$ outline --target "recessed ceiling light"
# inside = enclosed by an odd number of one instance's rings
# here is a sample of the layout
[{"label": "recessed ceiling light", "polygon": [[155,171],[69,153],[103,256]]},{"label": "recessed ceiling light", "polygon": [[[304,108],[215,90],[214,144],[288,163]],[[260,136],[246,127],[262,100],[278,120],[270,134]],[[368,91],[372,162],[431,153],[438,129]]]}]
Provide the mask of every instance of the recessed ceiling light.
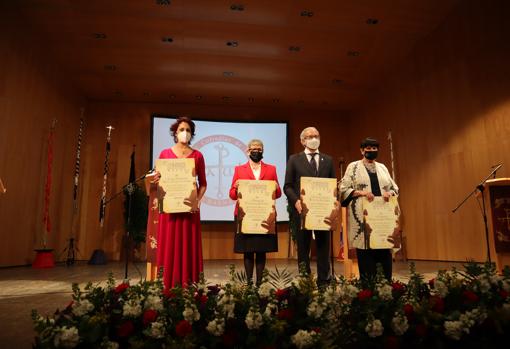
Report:
[{"label": "recessed ceiling light", "polygon": [[95,39],[106,39],[107,37],[105,33],[94,33],[92,34]]},{"label": "recessed ceiling light", "polygon": [[245,9],[243,4],[232,4],[230,7],[231,10],[234,11],[244,11],[244,9]]},{"label": "recessed ceiling light", "polygon": [[311,11],[307,10],[303,10],[302,12],[301,10],[300,16],[305,17],[311,17],[315,14]]},{"label": "recessed ceiling light", "polygon": [[171,1],[169,0],[156,0],[156,4],[159,5],[170,5]]},{"label": "recessed ceiling light", "polygon": [[339,84],[343,83],[343,80],[339,79],[333,79],[332,82],[334,84]]},{"label": "recessed ceiling light", "polygon": [[202,98],[202,96],[200,95],[198,95],[194,97],[198,100],[201,100]]},{"label": "recessed ceiling light", "polygon": [[105,64],[104,69],[110,71],[115,71],[117,69],[115,65],[111,64],[107,65],[106,66]]},{"label": "recessed ceiling light", "polygon": [[249,97],[251,98],[248,98],[249,103],[250,102],[254,102],[254,98],[253,97]]},{"label": "recessed ceiling light", "polygon": [[164,42],[171,43],[173,42],[173,38],[169,37],[163,37],[162,40]]},{"label": "recessed ceiling light", "polygon": [[378,24],[379,20],[375,18],[368,18],[366,21],[366,23],[370,25],[374,25]]},{"label": "recessed ceiling light", "polygon": [[353,57],[357,57],[361,54],[360,53],[359,51],[348,51],[347,54],[347,56]]},{"label": "recessed ceiling light", "polygon": [[280,101],[280,99],[276,98],[275,97],[272,101],[275,103],[279,103]]},{"label": "recessed ceiling light", "polygon": [[223,76],[228,77],[232,77],[234,76],[234,72],[230,71],[225,71],[224,73],[223,71]]},{"label": "recessed ceiling light", "polygon": [[298,46],[289,46],[289,51],[294,52],[299,52],[301,48]]},{"label": "recessed ceiling light", "polygon": [[238,41],[228,41],[227,40],[226,45],[232,47],[237,47],[239,45]]}]

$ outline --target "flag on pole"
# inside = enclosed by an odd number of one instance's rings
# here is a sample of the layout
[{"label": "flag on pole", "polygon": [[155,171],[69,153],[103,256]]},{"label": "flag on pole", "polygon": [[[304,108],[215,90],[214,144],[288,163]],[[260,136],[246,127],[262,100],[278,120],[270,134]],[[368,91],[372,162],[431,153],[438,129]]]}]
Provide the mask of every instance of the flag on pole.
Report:
[{"label": "flag on pole", "polygon": [[47,140],[47,171],[45,187],[44,206],[43,212],[43,216],[44,232],[42,242],[44,247],[46,247],[47,237],[51,230],[51,221],[49,212],[50,210],[50,198],[51,190],[52,174],[53,152],[54,132],[57,120],[58,119],[54,118],[51,125]]},{"label": "flag on pole", "polygon": [[111,126],[107,126],[108,132],[106,142],[106,151],[104,164],[103,179],[103,185],[100,204],[100,210],[99,214],[100,226],[103,227],[104,223],[106,203],[107,182],[109,167],[110,142],[111,138],[111,132],[114,128]]},{"label": "flag on pole", "polygon": [[136,179],[135,168],[135,145],[133,145],[133,148],[131,156],[130,172],[129,179],[129,183],[133,183]]},{"label": "flag on pole", "polygon": [[75,169],[74,177],[73,196],[73,203],[74,209],[76,212],[77,208],[77,201],[79,181],[80,170],[81,152],[81,146],[83,127],[83,122],[84,124],[83,117],[83,107],[81,110],[81,115],[78,135],[77,144],[76,154]]}]

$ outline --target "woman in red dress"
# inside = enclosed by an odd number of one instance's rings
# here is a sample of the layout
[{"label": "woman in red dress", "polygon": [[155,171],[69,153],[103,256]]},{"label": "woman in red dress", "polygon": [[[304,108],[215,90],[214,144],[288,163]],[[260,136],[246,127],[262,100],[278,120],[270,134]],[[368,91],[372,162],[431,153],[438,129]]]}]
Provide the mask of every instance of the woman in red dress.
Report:
[{"label": "woman in red dress", "polygon": [[[180,117],[169,128],[176,145],[162,151],[159,157],[160,159],[193,158],[198,179],[198,209],[190,213],[175,213],[169,214],[163,213],[159,215],[157,261],[158,268],[163,268],[163,279],[165,288],[172,288],[178,284],[184,287],[189,284],[199,280],[199,276],[203,269],[203,263],[200,218],[200,213],[199,209],[201,200],[206,190],[205,162],[202,154],[197,150],[190,148],[190,142],[195,134],[195,124],[188,117]],[[159,181],[161,175],[156,172],[155,183]]]},{"label": "woman in red dress", "polygon": [[[278,252],[278,245],[277,234],[244,234],[236,232],[234,238],[234,253],[243,253],[244,265],[248,280],[251,281],[253,276],[254,265],[256,265],[256,284],[260,285],[266,261],[266,252]],[[247,153],[250,159],[246,164],[242,165],[236,166],[229,195],[232,200],[238,200],[238,195],[237,191],[238,185],[238,180],[242,179],[253,180],[274,180],[276,183],[276,188],[273,199],[281,198],[281,189],[279,185],[275,166],[267,164],[261,161],[263,156],[263,144],[261,140],[253,139],[248,144],[248,148]],[[237,203],[234,214],[237,222],[238,207]]]}]

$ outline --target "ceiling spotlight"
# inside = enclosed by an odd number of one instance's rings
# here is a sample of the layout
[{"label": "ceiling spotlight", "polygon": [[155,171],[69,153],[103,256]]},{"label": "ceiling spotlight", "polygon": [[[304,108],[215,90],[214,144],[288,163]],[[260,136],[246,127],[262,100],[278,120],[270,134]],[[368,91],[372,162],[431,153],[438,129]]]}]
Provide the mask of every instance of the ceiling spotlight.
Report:
[{"label": "ceiling spotlight", "polygon": [[202,96],[200,95],[198,95],[194,97],[198,100],[201,100],[202,98]]},{"label": "ceiling spotlight", "polygon": [[280,101],[280,99],[276,98],[275,97],[272,101],[275,103],[279,103]]},{"label": "ceiling spotlight", "polygon": [[92,34],[93,38],[98,39],[106,39],[106,37],[107,37],[105,33],[94,33]]},{"label": "ceiling spotlight", "polygon": [[352,57],[357,57],[361,54],[360,53],[359,51],[348,51],[347,54],[347,56]]},{"label": "ceiling spotlight", "polygon": [[312,11],[304,10],[302,12],[301,10],[300,16],[303,17],[311,17],[315,14]]},{"label": "ceiling spotlight", "polygon": [[173,42],[173,38],[169,37],[163,37],[162,40],[162,42],[172,43]]},{"label": "ceiling spotlight", "polygon": [[339,79],[333,79],[332,82],[334,84],[339,84],[343,83],[343,80]]},{"label": "ceiling spotlight", "polygon": [[156,0],[156,4],[159,5],[170,5],[171,1],[169,0]]},{"label": "ceiling spotlight", "polygon": [[299,52],[301,48],[298,46],[289,46],[289,51],[294,52]]},{"label": "ceiling spotlight", "polygon": [[374,25],[378,24],[379,20],[378,22],[378,19],[374,18],[368,18],[366,21],[367,24],[370,25]]},{"label": "ceiling spotlight", "polygon": [[231,10],[234,11],[244,11],[244,9],[245,9],[243,4],[232,4],[230,7]]},{"label": "ceiling spotlight", "polygon": [[232,77],[234,76],[234,72],[230,71],[225,71],[224,73],[223,71],[223,76],[226,77]]},{"label": "ceiling spotlight", "polygon": [[105,64],[104,69],[110,71],[115,71],[117,69],[115,65],[109,64],[111,65],[106,65]]},{"label": "ceiling spotlight", "polygon": [[254,102],[254,98],[253,97],[249,97],[248,100],[250,102]]},{"label": "ceiling spotlight", "polygon": [[225,45],[232,47],[238,47],[239,44],[238,41],[229,41],[225,43],[227,44]]}]

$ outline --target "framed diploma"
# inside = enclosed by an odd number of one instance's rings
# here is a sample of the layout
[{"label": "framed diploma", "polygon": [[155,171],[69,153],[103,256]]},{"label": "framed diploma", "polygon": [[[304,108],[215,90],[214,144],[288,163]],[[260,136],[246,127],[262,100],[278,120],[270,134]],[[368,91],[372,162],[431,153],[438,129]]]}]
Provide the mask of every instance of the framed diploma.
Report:
[{"label": "framed diploma", "polygon": [[392,195],[386,203],[383,197],[375,197],[373,201],[369,202],[366,198],[362,199],[365,227],[365,232],[369,237],[369,247],[372,249],[385,249],[400,248],[400,227],[399,220],[400,212],[397,197]]},{"label": "framed diploma", "polygon": [[301,177],[300,182],[301,194],[300,196],[303,210],[301,216],[303,229],[312,230],[330,230],[335,228],[339,221],[339,205],[337,199],[337,182],[335,178]]},{"label": "framed diploma", "polygon": [[272,180],[239,180],[238,191],[239,204],[238,211],[238,223],[240,227],[239,232],[246,234],[262,234],[275,233],[276,214],[275,203],[276,182]]},{"label": "framed diploma", "polygon": [[158,187],[158,202],[161,213],[175,213],[196,211],[198,205],[197,196],[197,189],[195,171],[195,160],[191,158],[185,158],[181,159],[156,159],[156,169],[161,175]]}]

